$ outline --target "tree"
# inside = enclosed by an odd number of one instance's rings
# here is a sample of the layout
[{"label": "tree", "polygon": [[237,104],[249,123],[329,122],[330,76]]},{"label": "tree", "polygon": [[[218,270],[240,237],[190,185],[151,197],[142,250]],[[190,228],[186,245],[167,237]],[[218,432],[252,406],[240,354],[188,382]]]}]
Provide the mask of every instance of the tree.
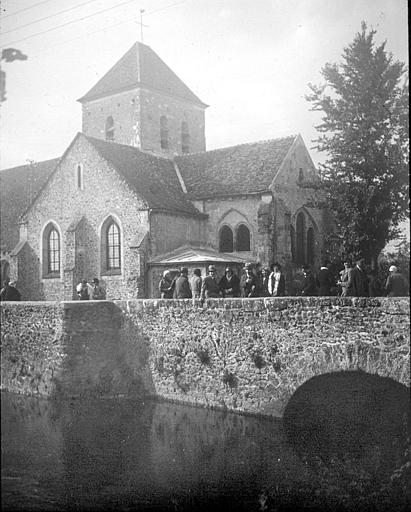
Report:
[{"label": "tree", "polygon": [[374,42],[375,30],[368,31],[364,21],[361,30],[344,50],[341,64],[326,64],[321,71],[326,83],[317,86],[309,84],[312,93],[305,97],[312,105],[311,110],[323,112],[322,122],[316,127],[320,135],[315,141],[317,150],[327,153],[327,159],[320,169],[326,204],[334,220],[334,229],[325,236],[329,254],[337,259],[365,257],[376,268],[378,256],[388,241],[394,239],[398,233],[397,224],[408,216],[408,179],[409,157],[408,102],[408,80],[404,63],[393,60],[392,55],[385,50],[386,42],[378,46]]}]

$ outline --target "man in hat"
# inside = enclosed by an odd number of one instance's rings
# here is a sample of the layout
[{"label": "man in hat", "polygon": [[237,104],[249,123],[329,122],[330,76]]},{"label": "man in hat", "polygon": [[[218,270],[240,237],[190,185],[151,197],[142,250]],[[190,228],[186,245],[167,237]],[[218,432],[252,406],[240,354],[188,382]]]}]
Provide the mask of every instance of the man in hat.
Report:
[{"label": "man in hat", "polygon": [[99,279],[98,278],[94,278],[92,282],[92,289],[91,296],[92,300],[105,300],[106,298],[106,294],[104,288],[101,287],[99,283]]},{"label": "man in hat", "polygon": [[6,279],[4,287],[1,289],[0,294],[0,301],[20,301],[21,299],[21,295],[19,291],[17,290],[15,281],[11,281],[8,279]]},{"label": "man in hat", "polygon": [[401,274],[396,266],[392,265],[389,269],[390,274],[387,279],[385,286],[385,294],[390,297],[394,297],[409,296],[409,286],[407,281],[405,277]]},{"label": "man in hat", "polygon": [[349,260],[345,260],[344,263],[344,269],[340,271],[340,279],[337,283],[341,288],[341,296],[343,297],[351,295],[351,289],[350,291],[351,283],[351,278],[352,272],[353,270],[351,266],[351,262]]},{"label": "man in hat", "polygon": [[188,279],[188,268],[184,267],[180,269],[180,274],[175,281],[174,291],[173,296],[174,299],[183,299],[192,298],[192,295]]},{"label": "man in hat", "polygon": [[308,265],[304,265],[302,270],[303,270],[304,279],[303,282],[301,294],[305,296],[316,296],[317,294],[317,288],[315,278],[309,266]]},{"label": "man in hat", "polygon": [[220,289],[217,280],[217,270],[214,265],[210,265],[208,268],[209,275],[204,278],[202,284],[200,297],[202,301],[207,298],[216,298],[220,297]]},{"label": "man in hat", "polygon": [[222,293],[223,297],[228,298],[239,297],[239,293],[240,289],[239,288],[240,284],[238,276],[234,274],[231,267],[227,267],[225,271],[225,275],[220,279],[219,286]]},{"label": "man in hat", "polygon": [[361,257],[356,263],[356,265],[352,272],[351,277],[350,288],[354,297],[369,297],[369,280],[365,270],[365,260]]}]

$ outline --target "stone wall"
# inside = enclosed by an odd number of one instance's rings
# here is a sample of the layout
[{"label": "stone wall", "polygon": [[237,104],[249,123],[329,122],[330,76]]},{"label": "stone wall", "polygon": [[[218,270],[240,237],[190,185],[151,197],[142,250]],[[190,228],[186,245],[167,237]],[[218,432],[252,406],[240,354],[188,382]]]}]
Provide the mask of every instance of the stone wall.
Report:
[{"label": "stone wall", "polygon": [[2,304],[2,387],[12,391],[53,396],[56,392],[72,396],[91,394],[101,396],[148,394],[171,400],[228,410],[273,416],[281,415],[288,400],[298,386],[313,376],[328,372],[355,369],[390,377],[409,385],[409,299],[393,298],[358,299],[334,297],[328,298],[211,299],[203,305],[198,301],[137,300],[109,302],[69,302],[60,304],[38,303]]}]

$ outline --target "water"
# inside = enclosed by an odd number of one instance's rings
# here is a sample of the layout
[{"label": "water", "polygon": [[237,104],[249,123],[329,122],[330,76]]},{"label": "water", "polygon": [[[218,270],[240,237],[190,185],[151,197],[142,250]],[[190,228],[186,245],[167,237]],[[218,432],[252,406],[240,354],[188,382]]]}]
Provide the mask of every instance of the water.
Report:
[{"label": "water", "polygon": [[[62,511],[69,510],[164,511],[231,510],[294,510],[297,503],[299,509],[318,510],[318,503],[329,503],[336,511],[334,489],[341,474],[333,474],[328,482],[323,469],[299,460],[292,447],[287,444],[280,420],[257,418],[167,403],[122,400],[78,401],[62,402],[2,393],[2,510],[21,510]],[[396,510],[395,501],[390,500],[390,510]]]}]

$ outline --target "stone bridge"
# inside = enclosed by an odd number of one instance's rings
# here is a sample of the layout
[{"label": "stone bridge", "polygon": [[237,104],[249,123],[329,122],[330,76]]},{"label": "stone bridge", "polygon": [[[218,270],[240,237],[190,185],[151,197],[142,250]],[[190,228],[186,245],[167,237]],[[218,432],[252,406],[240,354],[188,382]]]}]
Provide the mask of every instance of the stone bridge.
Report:
[{"label": "stone bridge", "polygon": [[286,297],[261,299],[212,299],[203,304],[196,300],[147,300],[71,302],[26,302],[1,304],[2,335],[1,380],[2,389],[28,394],[50,396],[119,396],[136,397],[153,396],[180,402],[235,411],[272,416],[282,415],[289,398],[299,386],[313,376],[331,372],[359,369],[369,373],[390,377],[409,386],[409,298],[319,298]]}]

